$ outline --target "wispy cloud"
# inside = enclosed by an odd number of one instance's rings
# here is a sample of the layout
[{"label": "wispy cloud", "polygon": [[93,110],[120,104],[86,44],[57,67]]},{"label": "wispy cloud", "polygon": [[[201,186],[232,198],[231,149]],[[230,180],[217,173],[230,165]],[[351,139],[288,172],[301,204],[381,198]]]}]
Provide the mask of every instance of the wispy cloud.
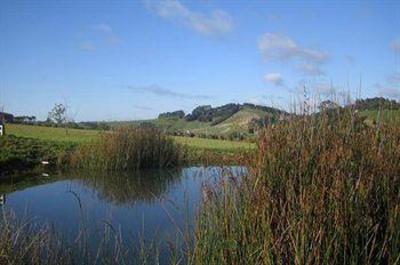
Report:
[{"label": "wispy cloud", "polygon": [[400,39],[399,39],[392,41],[390,44],[390,48],[393,52],[398,53],[400,54]]},{"label": "wispy cloud", "polygon": [[128,86],[128,87],[131,91],[143,93],[148,93],[163,97],[172,97],[184,99],[209,99],[212,97],[205,95],[193,95],[184,93],[176,92],[172,90],[161,87],[157,85],[152,85],[148,86]]},{"label": "wispy cloud", "polygon": [[234,26],[232,17],[226,12],[221,10],[213,10],[208,14],[197,12],[191,10],[187,7],[183,5],[180,1],[176,0],[145,0],[145,5],[152,11],[162,18],[167,19],[186,26],[191,28],[197,32],[202,34],[209,35],[213,35],[224,34],[232,31]]},{"label": "wispy cloud", "polygon": [[298,68],[304,73],[308,75],[320,75],[324,74],[321,68],[322,65],[326,63],[329,59],[329,55],[325,52],[315,49],[308,48],[300,46],[294,41],[288,37],[284,35],[276,33],[266,33],[262,35],[258,42],[258,48],[261,54],[265,61],[274,61],[289,62],[296,61],[296,63],[299,63]]},{"label": "wispy cloud", "polygon": [[264,78],[265,81],[274,84],[276,86],[284,86],[284,82],[282,77],[280,73],[269,73],[265,75]]}]

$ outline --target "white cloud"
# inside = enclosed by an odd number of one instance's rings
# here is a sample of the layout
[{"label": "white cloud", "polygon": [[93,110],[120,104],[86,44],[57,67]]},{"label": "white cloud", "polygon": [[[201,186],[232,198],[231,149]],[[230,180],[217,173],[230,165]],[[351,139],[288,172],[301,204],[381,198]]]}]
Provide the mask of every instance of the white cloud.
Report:
[{"label": "white cloud", "polygon": [[400,53],[400,39],[398,39],[393,41],[392,41],[390,45],[391,50],[396,53]]},{"label": "white cloud", "polygon": [[316,49],[306,48],[299,45],[294,41],[288,37],[284,35],[276,33],[266,33],[259,38],[258,46],[259,50],[263,58],[267,61],[280,61],[287,62],[296,61],[296,63],[300,62],[299,69],[304,73],[308,75],[322,75],[324,72],[320,69],[322,65],[326,63],[329,59],[329,55],[325,52]]},{"label": "white cloud", "polygon": [[147,0],[145,2],[147,7],[161,17],[165,19],[168,19],[187,26],[200,33],[205,35],[220,34],[227,33],[233,30],[233,20],[231,16],[226,12],[221,10],[213,10],[210,14],[206,14],[192,11],[177,0],[159,0],[155,1]]},{"label": "white cloud", "polygon": [[277,86],[283,86],[284,84],[284,82],[282,77],[280,73],[269,73],[265,75],[264,78],[265,81],[273,84]]},{"label": "white cloud", "polygon": [[265,60],[286,60],[294,58],[298,53],[298,48],[297,44],[287,37],[279,34],[270,33],[266,33],[259,39],[258,47],[262,55]]}]

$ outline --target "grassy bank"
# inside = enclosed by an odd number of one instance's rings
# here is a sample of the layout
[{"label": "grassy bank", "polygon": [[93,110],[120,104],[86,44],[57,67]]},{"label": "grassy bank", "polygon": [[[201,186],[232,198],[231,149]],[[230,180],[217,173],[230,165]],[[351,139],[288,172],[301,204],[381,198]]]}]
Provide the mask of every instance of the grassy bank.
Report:
[{"label": "grassy bank", "polygon": [[377,126],[368,126],[354,113],[350,110],[324,113],[317,118],[307,117],[267,128],[259,140],[259,152],[251,171],[251,175],[243,181],[231,180],[223,182],[217,187],[208,187],[205,192],[204,201],[198,222],[193,260],[194,264],[399,264],[400,257],[400,128],[384,124]]},{"label": "grassy bank", "polygon": [[29,169],[38,166],[44,160],[49,161],[51,165],[61,165],[69,152],[73,150],[76,146],[74,143],[60,142],[46,141],[30,138],[26,138],[16,137],[12,135],[8,135],[6,136],[0,137],[0,176],[5,174],[11,171]]},{"label": "grassy bank", "polygon": [[[95,140],[101,135],[101,131],[76,129],[69,129],[67,135],[65,129],[61,128],[57,128],[37,126],[7,124],[7,132],[9,134],[21,137],[26,137],[49,141],[76,143],[78,144],[85,143]],[[239,149],[255,148],[254,144],[224,140],[207,139],[186,137],[173,137],[179,143],[185,145],[194,150],[206,150],[220,152],[234,152]]]},{"label": "grassy bank", "polygon": [[[102,131],[75,129],[68,129],[68,133],[64,128],[57,128],[25,125],[7,124],[7,132],[9,136],[0,139],[0,143],[3,147],[0,150],[0,164],[3,172],[13,169],[29,169],[37,165],[43,160],[51,160],[53,165],[59,160],[63,160],[67,154],[78,147],[83,145],[89,147],[93,150],[95,144],[100,145],[106,136],[112,133]],[[248,153],[255,149],[255,145],[250,143],[186,137],[168,137],[179,145],[183,146],[186,150],[185,159],[186,163],[202,163],[206,164],[215,163],[230,163],[235,160],[238,153]]]},{"label": "grassy bank", "polygon": [[79,144],[89,142],[95,139],[100,135],[100,131],[93,130],[73,129],[68,129],[68,132],[63,128],[48,127],[40,126],[23,125],[17,124],[6,124],[7,134],[22,137],[37,139],[45,141],[71,143]]}]

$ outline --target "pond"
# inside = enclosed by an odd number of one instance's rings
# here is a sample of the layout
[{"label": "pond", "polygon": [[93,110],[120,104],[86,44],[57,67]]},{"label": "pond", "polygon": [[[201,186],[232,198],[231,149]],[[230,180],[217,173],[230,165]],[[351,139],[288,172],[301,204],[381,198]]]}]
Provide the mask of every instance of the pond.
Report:
[{"label": "pond", "polygon": [[0,193],[6,193],[4,204],[1,208],[13,211],[18,218],[30,217],[39,222],[51,224],[67,240],[75,240],[82,230],[90,230],[89,243],[91,248],[96,249],[102,233],[106,226],[120,233],[124,240],[138,248],[143,240],[147,242],[157,241],[160,254],[161,263],[168,259],[168,242],[174,244],[179,241],[179,231],[193,231],[198,207],[202,197],[202,185],[217,183],[222,177],[233,176],[241,178],[248,172],[245,167],[190,167],[180,169],[168,170],[150,170],[112,174],[98,174],[78,172],[65,172],[47,176],[29,176],[29,181],[25,181],[22,175],[17,179],[9,180],[0,185]]}]

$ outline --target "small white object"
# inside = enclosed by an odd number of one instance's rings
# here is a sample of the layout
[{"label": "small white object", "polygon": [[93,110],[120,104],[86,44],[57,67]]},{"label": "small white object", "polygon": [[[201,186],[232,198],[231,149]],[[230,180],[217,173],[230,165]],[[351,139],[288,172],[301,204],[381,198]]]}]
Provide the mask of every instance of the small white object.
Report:
[{"label": "small white object", "polygon": [[48,165],[50,163],[47,161],[42,161],[41,163],[44,165]]},{"label": "small white object", "polygon": [[6,199],[5,194],[1,194],[0,197],[0,205],[4,205],[6,201]]},{"label": "small white object", "polygon": [[0,125],[0,136],[3,136],[4,132],[4,128],[3,130],[4,127],[1,123]]},{"label": "small white object", "polygon": [[42,176],[47,177],[50,175],[46,173],[42,173]]}]

